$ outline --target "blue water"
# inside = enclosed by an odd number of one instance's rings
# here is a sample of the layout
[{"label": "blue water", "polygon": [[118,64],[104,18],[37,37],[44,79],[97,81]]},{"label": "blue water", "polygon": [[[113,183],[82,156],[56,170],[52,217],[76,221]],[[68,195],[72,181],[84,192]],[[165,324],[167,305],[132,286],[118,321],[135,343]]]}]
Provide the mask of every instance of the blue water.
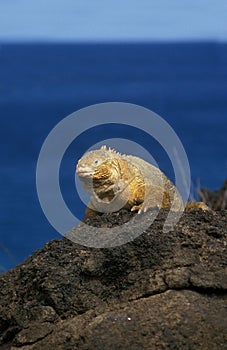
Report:
[{"label": "blue water", "polygon": [[[128,44],[26,45],[0,45],[0,68],[1,166],[0,187],[1,191],[0,230],[0,270],[4,271],[22,261],[36,249],[41,247],[54,237],[61,237],[50,225],[43,214],[38,201],[35,184],[35,172],[38,155],[43,142],[50,131],[61,119],[80,108],[97,103],[115,101],[130,102],[151,109],[163,117],[173,128],[180,138],[188,155],[194,185],[199,180],[202,186],[212,189],[219,188],[227,175],[227,45],[215,43],[182,44]],[[66,152],[61,169],[61,184],[64,197],[71,209],[81,217],[85,207],[75,195],[74,177],[73,173],[77,157],[96,140],[111,134],[110,130],[100,128],[94,139],[88,135],[81,139]],[[159,162],[159,166],[172,178],[171,169],[167,155],[163,154],[154,141],[148,148]],[[124,131],[119,131],[120,138],[124,136]],[[138,142],[144,138],[138,134]]]}]

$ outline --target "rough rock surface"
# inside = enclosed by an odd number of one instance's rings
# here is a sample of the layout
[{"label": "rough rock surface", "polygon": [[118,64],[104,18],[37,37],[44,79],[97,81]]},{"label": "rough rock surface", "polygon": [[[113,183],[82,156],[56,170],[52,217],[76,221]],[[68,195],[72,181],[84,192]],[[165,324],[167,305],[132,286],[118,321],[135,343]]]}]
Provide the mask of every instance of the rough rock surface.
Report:
[{"label": "rough rock surface", "polygon": [[[112,248],[90,248],[81,246],[65,238],[52,241],[36,252],[23,263],[0,277],[0,349],[42,350],[49,349],[92,349],[129,349],[133,350],[146,349],[227,349],[227,228],[227,211],[205,212],[200,210],[184,214],[174,229],[166,234],[162,230],[167,211],[162,210],[154,223],[141,235],[125,245]],[[114,214],[106,214],[89,221],[96,227],[117,226],[131,218],[131,213],[123,210]],[[143,216],[143,220],[149,220],[150,212]],[[78,231],[74,228],[73,235]]]},{"label": "rough rock surface", "polygon": [[204,188],[200,189],[198,195],[200,200],[206,203],[211,209],[216,210],[222,210],[226,209],[227,211],[227,178],[220,189],[215,191],[211,191],[207,189]]}]

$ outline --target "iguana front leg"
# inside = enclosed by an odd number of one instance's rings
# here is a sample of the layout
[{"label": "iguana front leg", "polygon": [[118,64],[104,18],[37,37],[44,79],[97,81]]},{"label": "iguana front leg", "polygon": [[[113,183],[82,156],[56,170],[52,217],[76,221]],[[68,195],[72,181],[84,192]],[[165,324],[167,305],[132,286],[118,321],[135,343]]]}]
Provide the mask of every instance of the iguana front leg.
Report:
[{"label": "iguana front leg", "polygon": [[102,215],[104,213],[110,212],[115,212],[125,207],[130,208],[127,204],[128,200],[130,197],[130,189],[128,185],[124,180],[120,179],[120,180],[115,182],[113,189],[114,196],[111,200],[108,197],[100,199],[97,195],[91,196],[91,197],[85,212],[85,218],[89,218],[94,217],[98,215]]},{"label": "iguana front leg", "polygon": [[131,211],[138,211],[138,213],[145,212],[150,208],[170,208],[171,206],[171,202],[170,197],[168,192],[160,186],[151,186],[147,185],[146,188],[145,198],[139,204],[135,204],[131,209]]}]

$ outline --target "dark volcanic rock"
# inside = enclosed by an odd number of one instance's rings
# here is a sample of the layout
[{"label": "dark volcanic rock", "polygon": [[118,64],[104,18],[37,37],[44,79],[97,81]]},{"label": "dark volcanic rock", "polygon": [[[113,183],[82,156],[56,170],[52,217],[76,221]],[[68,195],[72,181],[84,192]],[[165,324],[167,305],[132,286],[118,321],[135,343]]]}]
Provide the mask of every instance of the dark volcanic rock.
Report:
[{"label": "dark volcanic rock", "polygon": [[215,191],[211,191],[207,189],[202,188],[201,190],[200,188],[198,195],[200,200],[206,203],[211,209],[216,210],[222,210],[226,209],[227,211],[227,178],[224,182],[222,187],[221,188],[221,189]]},{"label": "dark volcanic rock", "polygon": [[[146,232],[127,244],[112,248],[90,248],[81,246],[65,238],[48,243],[43,249],[37,251],[22,264],[0,277],[0,349],[44,350],[49,349],[162,349],[227,349],[227,246],[226,242],[227,232],[227,213],[223,211],[217,213],[211,212],[196,211],[185,213],[174,229],[167,233],[163,233],[162,228],[167,213],[162,210],[156,220]],[[132,217],[131,212],[123,211],[113,214],[105,214],[89,222],[97,227],[117,227]],[[143,216],[143,221],[149,221],[150,213]],[[78,229],[74,229],[72,234],[76,234]]]}]

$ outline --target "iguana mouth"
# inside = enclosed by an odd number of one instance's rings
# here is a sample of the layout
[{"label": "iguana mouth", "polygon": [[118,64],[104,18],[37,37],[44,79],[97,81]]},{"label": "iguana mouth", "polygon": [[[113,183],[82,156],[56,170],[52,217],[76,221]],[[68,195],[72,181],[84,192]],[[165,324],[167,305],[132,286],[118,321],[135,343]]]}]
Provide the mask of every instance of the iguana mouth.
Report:
[{"label": "iguana mouth", "polygon": [[93,175],[94,174],[94,170],[93,172],[89,167],[85,167],[77,166],[76,168],[76,172],[78,176],[83,177],[89,177]]}]

